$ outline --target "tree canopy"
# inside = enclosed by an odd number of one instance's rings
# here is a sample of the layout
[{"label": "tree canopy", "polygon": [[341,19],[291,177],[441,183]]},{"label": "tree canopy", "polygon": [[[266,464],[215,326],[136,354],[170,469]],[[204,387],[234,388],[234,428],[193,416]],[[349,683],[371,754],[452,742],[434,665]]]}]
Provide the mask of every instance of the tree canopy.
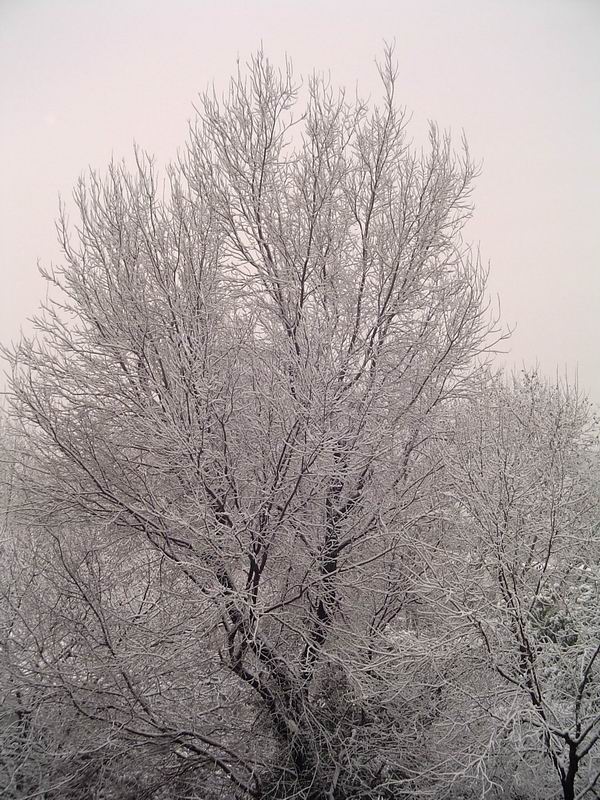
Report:
[{"label": "tree canopy", "polygon": [[396,77],[389,52],[380,67],[382,98],[377,106],[347,96],[319,74],[297,85],[289,64],[277,71],[260,52],[232,78],[228,93],[202,95],[186,146],[162,178],[140,150],[133,169],[113,162],[104,176],[92,171],[75,188],[76,223],[63,214],[58,227],[65,261],[45,272],[53,291],[30,337],[7,354],[12,364],[11,405],[9,536],[2,608],[5,709],[0,725],[2,772],[10,797],[147,797],[316,798],[480,797],[499,788],[514,797],[589,796],[598,779],[597,613],[593,599],[597,569],[597,461],[590,407],[567,387],[553,388],[531,374],[511,385],[488,370],[499,335],[485,296],[486,270],[462,237],[476,170],[464,141],[455,151],[449,136],[431,125],[428,148],[419,151],[407,137],[405,112],[396,104]]}]

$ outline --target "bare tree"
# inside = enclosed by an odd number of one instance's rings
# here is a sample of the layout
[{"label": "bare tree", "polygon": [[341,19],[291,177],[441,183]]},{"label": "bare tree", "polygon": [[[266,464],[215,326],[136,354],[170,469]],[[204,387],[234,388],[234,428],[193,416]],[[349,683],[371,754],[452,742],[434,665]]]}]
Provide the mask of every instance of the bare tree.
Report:
[{"label": "bare tree", "polygon": [[384,642],[391,626],[414,630],[431,617],[419,613],[419,547],[438,541],[435,479],[442,465],[432,444],[448,401],[470,395],[473,375],[490,347],[492,328],[485,303],[485,272],[462,239],[475,169],[465,146],[455,154],[449,138],[431,126],[428,151],[416,152],[405,136],[405,113],[395,103],[395,75],[389,53],[380,69],[384,100],[373,109],[334,90],[321,75],[312,76],[304,88],[296,87],[289,64],[279,73],[260,53],[232,79],[228,93],[203,95],[187,147],[162,183],[148,157],[137,151],[134,171],[113,163],[104,178],[92,172],[76,186],[76,226],[63,215],[59,227],[65,262],[46,273],[55,293],[36,323],[39,334],[11,352],[13,413],[28,443],[20,462],[25,518],[52,538],[58,604],[72,597],[67,628],[77,632],[77,653],[91,665],[89,676],[62,660],[55,674],[80,711],[148,747],[160,742],[173,758],[212,770],[220,793],[269,797],[397,797],[436,782],[426,763],[435,681],[415,696],[414,687],[391,685],[398,650]]},{"label": "bare tree", "polygon": [[[445,597],[445,611],[472,629],[476,642],[474,653],[487,656],[492,672],[486,708],[522,760],[514,775],[529,785],[527,797],[562,796],[565,800],[597,796],[600,749],[600,617],[598,613],[598,474],[597,425],[589,403],[570,386],[546,384],[534,373],[526,373],[517,381],[492,380],[481,395],[485,400],[462,407],[451,446],[447,447],[445,460],[450,482],[448,493],[457,507],[440,560],[449,592]],[[539,755],[554,769],[554,779],[541,762],[532,776]]]}]

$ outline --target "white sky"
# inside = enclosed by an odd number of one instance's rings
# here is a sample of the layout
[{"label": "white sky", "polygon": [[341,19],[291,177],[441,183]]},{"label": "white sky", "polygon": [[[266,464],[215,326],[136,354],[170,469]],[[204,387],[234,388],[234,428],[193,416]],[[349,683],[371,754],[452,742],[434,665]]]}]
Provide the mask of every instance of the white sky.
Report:
[{"label": "white sky", "polygon": [[509,364],[538,364],[546,374],[578,372],[580,385],[600,402],[600,0],[326,0],[0,0],[0,342],[9,343],[35,311],[45,291],[35,264],[59,260],[54,229],[58,194],[68,197],[78,175],[90,165],[102,169],[111,157],[129,156],[134,140],[165,163],[183,142],[197,92],[213,81],[221,85],[235,67],[237,55],[244,59],[261,44],[274,62],[289,53],[298,74],[317,68],[331,71],[333,80],[366,93],[377,90],[374,58],[381,54],[383,41],[395,39],[399,72],[398,99],[413,112],[413,131],[418,139],[428,118],[467,136],[474,157],[484,163],[475,194],[476,214],[468,232],[491,265],[490,292],[499,294],[504,323],[517,327],[510,343]]}]

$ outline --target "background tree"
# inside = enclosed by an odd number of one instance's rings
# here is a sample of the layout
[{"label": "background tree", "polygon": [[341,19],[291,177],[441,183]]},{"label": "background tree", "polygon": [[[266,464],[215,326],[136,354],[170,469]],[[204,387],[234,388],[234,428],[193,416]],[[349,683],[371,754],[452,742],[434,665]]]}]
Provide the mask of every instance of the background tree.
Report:
[{"label": "background tree", "polygon": [[372,110],[362,101],[350,102],[318,74],[299,90],[288,67],[280,73],[260,53],[233,78],[226,96],[203,95],[186,150],[161,183],[149,158],[137,151],[134,171],[113,163],[103,179],[92,171],[75,189],[78,224],[59,223],[65,263],[47,272],[55,293],[37,322],[38,335],[12,350],[12,413],[27,444],[18,461],[24,520],[42,530],[62,633],[52,678],[83,717],[102,723],[111,735],[155,753],[163,749],[165,770],[187,768],[220,796],[397,798],[401,793],[446,791],[433,771],[429,740],[441,689],[438,679],[416,686],[395,684],[398,655],[389,627],[432,632],[420,581],[423,551],[438,544],[441,495],[435,484],[443,463],[435,446],[447,405],[473,393],[473,378],[491,343],[483,268],[461,239],[475,170],[465,145],[460,152],[432,125],[428,151],[419,154],[406,139],[404,113],[395,104],[395,76],[389,53],[381,68],[383,102]]},{"label": "background tree", "polygon": [[521,759],[514,769],[516,784],[526,788],[526,797],[596,797],[600,773],[597,750],[600,739],[600,634],[598,608],[598,427],[589,403],[568,385],[544,383],[535,373],[525,373],[517,380],[491,379],[476,404],[464,404],[460,409],[452,442],[446,451],[445,461],[450,485],[448,491],[456,510],[441,556],[439,574],[447,584],[445,611],[474,631],[473,655],[486,657],[492,672],[487,697],[479,700],[497,722],[498,733]]}]

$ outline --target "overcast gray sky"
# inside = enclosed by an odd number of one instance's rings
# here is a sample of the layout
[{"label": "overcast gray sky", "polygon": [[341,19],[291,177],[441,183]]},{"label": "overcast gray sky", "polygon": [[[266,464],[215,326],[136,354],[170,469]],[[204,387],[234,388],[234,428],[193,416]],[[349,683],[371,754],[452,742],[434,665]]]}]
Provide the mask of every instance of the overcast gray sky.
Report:
[{"label": "overcast gray sky", "polygon": [[475,195],[476,213],[468,231],[491,266],[490,292],[499,295],[504,323],[517,326],[510,343],[509,364],[538,364],[547,374],[578,370],[580,385],[600,402],[600,0],[245,0],[0,0],[0,341],[15,339],[45,292],[35,264],[59,260],[54,230],[58,193],[68,197],[78,175],[88,166],[103,168],[111,157],[130,155],[134,140],[165,164],[183,142],[195,95],[211,81],[221,85],[235,67],[236,57],[245,58],[262,43],[272,61],[290,55],[298,73],[330,69],[333,79],[352,88],[358,83],[364,94],[377,91],[374,58],[381,54],[384,39],[396,41],[400,102],[413,112],[413,131],[418,139],[428,118],[467,136],[473,155],[484,162]]}]

